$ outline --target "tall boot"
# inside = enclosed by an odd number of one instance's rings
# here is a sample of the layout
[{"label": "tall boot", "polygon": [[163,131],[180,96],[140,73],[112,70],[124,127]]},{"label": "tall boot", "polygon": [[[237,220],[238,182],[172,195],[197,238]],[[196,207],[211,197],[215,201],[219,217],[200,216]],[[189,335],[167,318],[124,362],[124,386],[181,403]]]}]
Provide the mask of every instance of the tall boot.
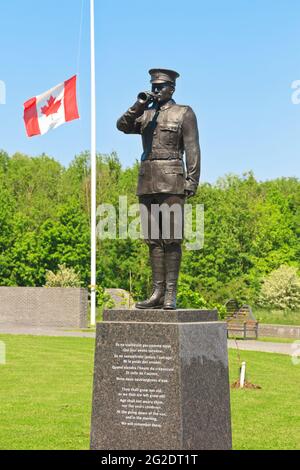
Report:
[{"label": "tall boot", "polygon": [[151,296],[146,300],[136,303],[135,307],[140,309],[155,308],[155,309],[163,307],[165,291],[165,256],[163,247],[158,245],[152,246],[152,244],[149,248],[150,252],[150,262],[152,270],[152,281],[153,287]]},{"label": "tall boot", "polygon": [[182,253],[181,245],[179,244],[173,243],[166,246],[165,254],[166,260],[166,288],[163,308],[170,310],[176,309],[177,284],[179,273],[181,261]]}]

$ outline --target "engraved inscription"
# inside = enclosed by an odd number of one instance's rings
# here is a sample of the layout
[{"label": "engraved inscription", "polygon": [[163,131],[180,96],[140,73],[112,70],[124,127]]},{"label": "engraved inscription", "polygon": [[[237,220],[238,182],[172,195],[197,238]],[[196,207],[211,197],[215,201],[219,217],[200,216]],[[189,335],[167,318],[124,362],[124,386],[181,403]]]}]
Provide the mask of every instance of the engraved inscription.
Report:
[{"label": "engraved inscription", "polygon": [[115,345],[115,352],[113,357],[112,372],[115,380],[117,397],[118,397],[116,413],[120,418],[120,425],[125,426],[161,428],[164,420],[167,416],[166,411],[166,386],[170,381],[171,374],[174,373],[174,369],[173,358],[171,354],[171,345],[165,344],[161,344],[117,343]]}]

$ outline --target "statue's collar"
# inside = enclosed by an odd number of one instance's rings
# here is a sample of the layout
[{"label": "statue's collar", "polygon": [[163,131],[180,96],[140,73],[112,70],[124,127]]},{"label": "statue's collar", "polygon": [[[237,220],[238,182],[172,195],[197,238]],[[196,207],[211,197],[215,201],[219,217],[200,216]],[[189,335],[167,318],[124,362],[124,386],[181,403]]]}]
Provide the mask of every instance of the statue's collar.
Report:
[{"label": "statue's collar", "polygon": [[161,106],[160,110],[164,110],[174,105],[175,104],[177,103],[172,99],[169,100],[169,101],[162,106]]}]

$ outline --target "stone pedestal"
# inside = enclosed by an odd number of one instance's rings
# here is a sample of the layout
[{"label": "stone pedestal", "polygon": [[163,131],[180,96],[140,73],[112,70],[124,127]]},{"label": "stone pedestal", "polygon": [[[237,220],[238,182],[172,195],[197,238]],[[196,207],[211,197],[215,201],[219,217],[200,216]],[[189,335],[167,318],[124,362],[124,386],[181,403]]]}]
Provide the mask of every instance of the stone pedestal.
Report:
[{"label": "stone pedestal", "polygon": [[226,324],[217,320],[217,312],[204,310],[108,310],[104,312],[104,321],[97,324],[91,438],[91,449],[120,450],[184,450],[231,449],[231,433]]}]

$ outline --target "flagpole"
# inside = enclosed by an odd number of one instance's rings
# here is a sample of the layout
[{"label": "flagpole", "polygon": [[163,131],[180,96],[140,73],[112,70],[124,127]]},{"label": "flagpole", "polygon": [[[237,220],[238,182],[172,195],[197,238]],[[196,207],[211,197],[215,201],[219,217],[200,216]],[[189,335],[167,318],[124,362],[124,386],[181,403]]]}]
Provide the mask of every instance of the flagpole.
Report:
[{"label": "flagpole", "polygon": [[93,327],[96,323],[96,88],[95,65],[95,30],[94,7],[94,0],[90,0],[90,20],[91,28],[90,32],[91,46],[91,317],[90,322]]}]

